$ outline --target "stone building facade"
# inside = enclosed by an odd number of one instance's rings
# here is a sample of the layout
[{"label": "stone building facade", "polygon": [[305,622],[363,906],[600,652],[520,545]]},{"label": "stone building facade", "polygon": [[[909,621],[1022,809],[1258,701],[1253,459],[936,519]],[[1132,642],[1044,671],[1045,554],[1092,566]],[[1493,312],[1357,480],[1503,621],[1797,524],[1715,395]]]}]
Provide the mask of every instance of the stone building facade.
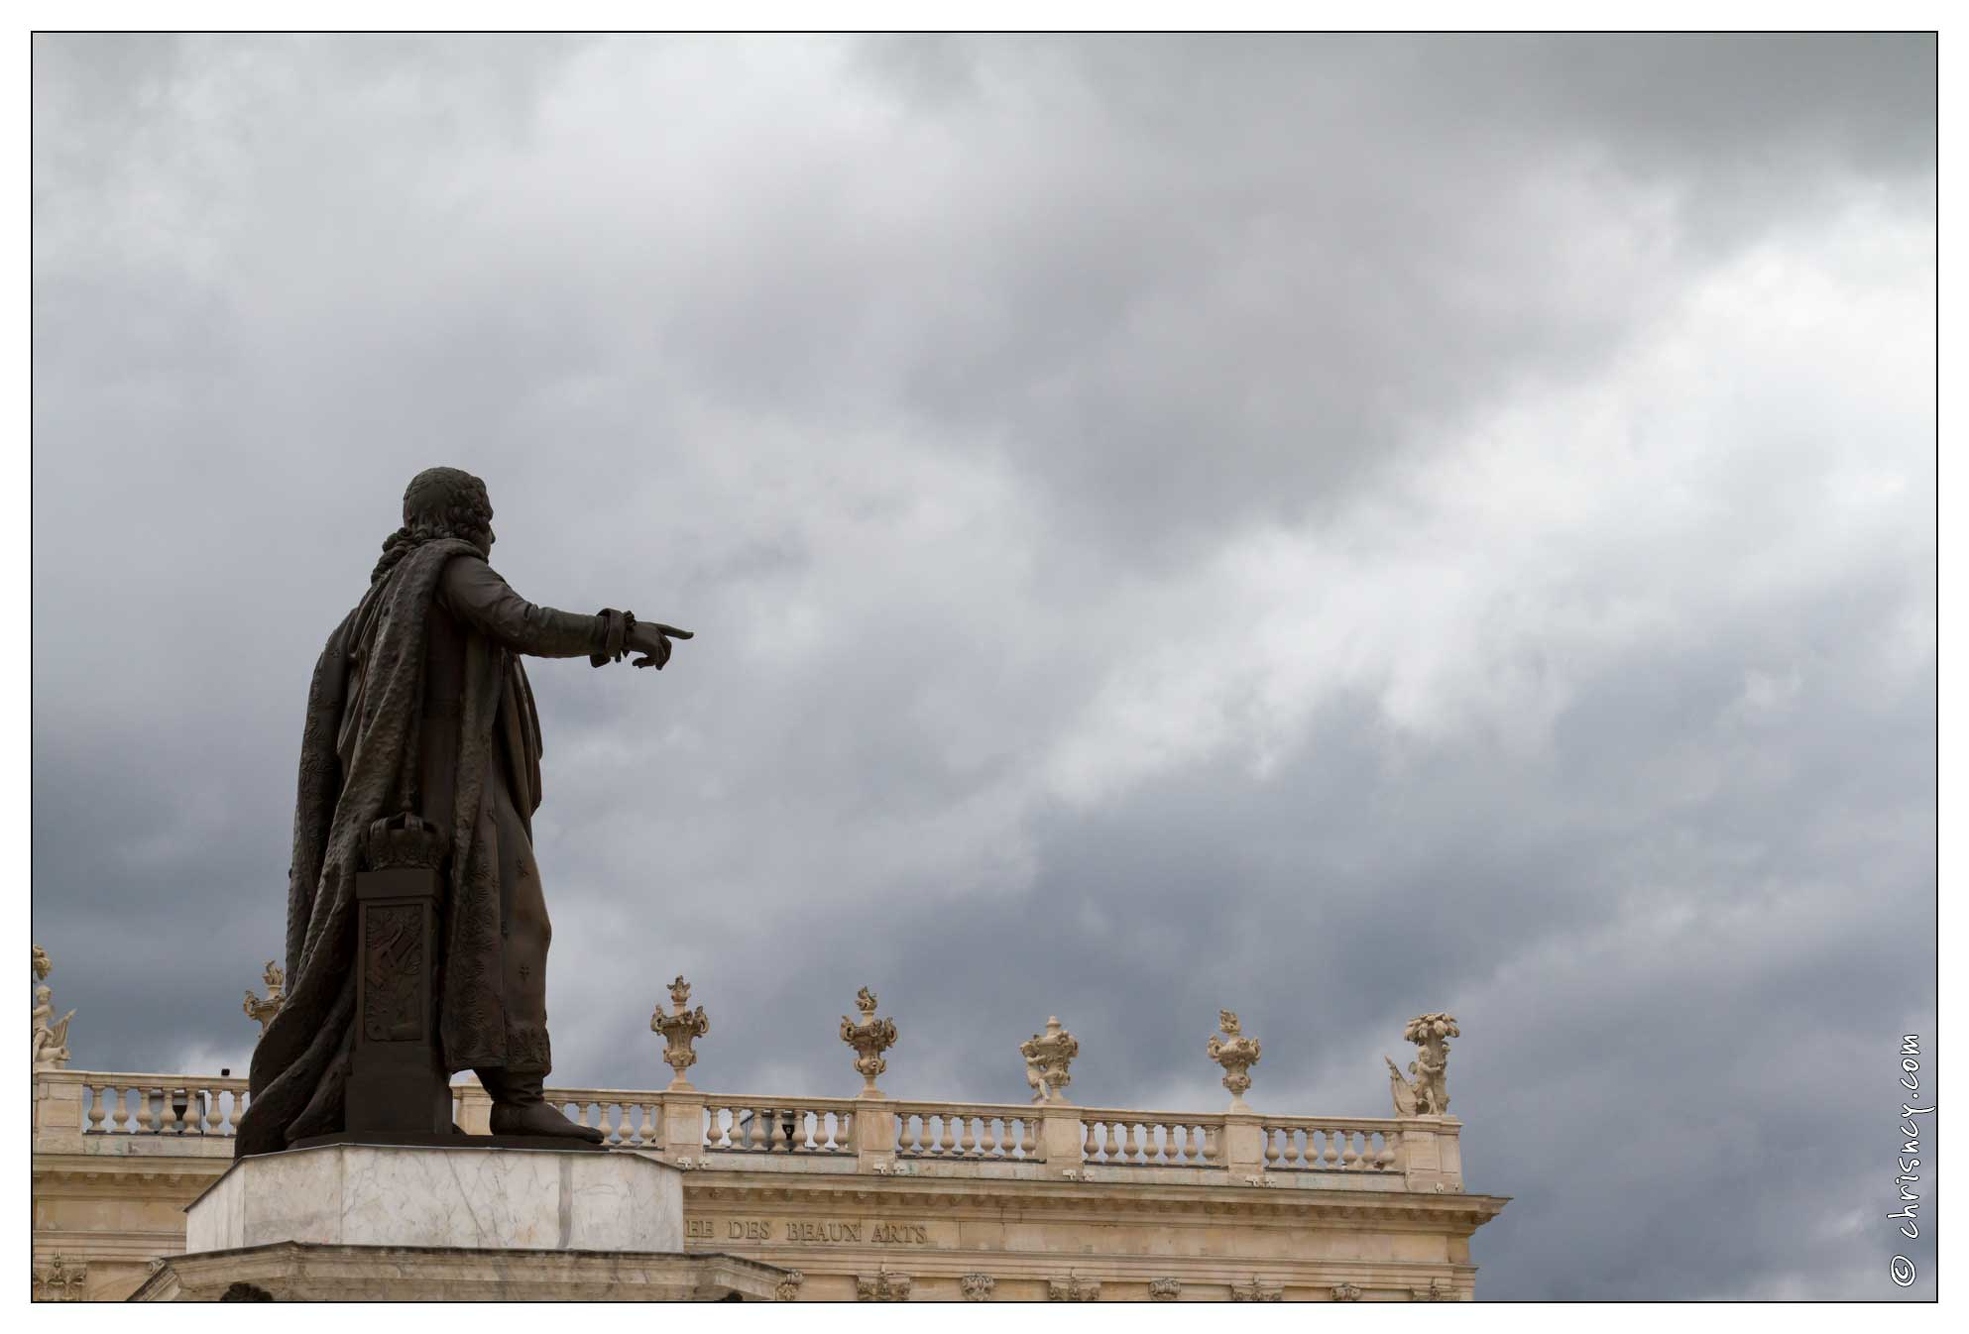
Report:
[{"label": "stone building facade", "polygon": [[[1035,1101],[1027,1104],[963,1104],[896,1100],[876,1087],[894,1021],[875,1019],[873,998],[841,1027],[866,1083],[858,1098],[737,1097],[699,1092],[684,1077],[704,1024],[680,978],[670,1011],[652,1017],[677,1077],[663,1090],[555,1089],[552,1101],[607,1133],[612,1152],[643,1154],[683,1169],[686,1250],[762,1262],[788,1271],[775,1293],[785,1301],[1128,1301],[1471,1300],[1475,1291],[1469,1239],[1507,1200],[1465,1190],[1457,1120],[1447,1114],[1441,1033],[1420,1054],[1416,1084],[1394,1073],[1396,1107],[1440,1108],[1380,1118],[1287,1117],[1250,1110],[1243,1097],[1258,1050],[1232,1017],[1211,1050],[1234,1096],[1229,1110],[1204,1114],[1080,1107],[1065,1099],[1072,1040],[1056,1023],[1024,1048]],[[48,1062],[35,1070],[33,1121],[33,1265],[37,1300],[119,1300],[185,1246],[185,1210],[232,1162],[231,1133],[247,1097],[244,1079],[76,1071]],[[484,1132],[490,1099],[469,1082],[456,1089],[456,1119],[467,1132]]]}]

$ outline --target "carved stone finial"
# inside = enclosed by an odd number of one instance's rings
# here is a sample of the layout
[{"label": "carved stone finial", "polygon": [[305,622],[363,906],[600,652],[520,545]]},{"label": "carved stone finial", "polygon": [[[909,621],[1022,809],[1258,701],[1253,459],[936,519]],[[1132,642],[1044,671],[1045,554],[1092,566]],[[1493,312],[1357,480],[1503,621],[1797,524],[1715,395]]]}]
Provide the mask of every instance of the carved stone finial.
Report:
[{"label": "carved stone finial", "polygon": [[1182,1288],[1180,1280],[1174,1277],[1165,1277],[1152,1280],[1149,1285],[1148,1294],[1151,1301],[1162,1302],[1179,1300]]},{"label": "carved stone finial", "polygon": [[70,1056],[66,1043],[69,1024],[76,1012],[72,1009],[58,1020],[53,1020],[52,991],[44,982],[53,969],[46,951],[35,944],[32,956],[32,972],[39,984],[34,989],[31,1013],[32,1070],[49,1070],[65,1068]]},{"label": "carved stone finial", "polygon": [[1062,1028],[1057,1017],[1049,1017],[1044,1034],[1036,1034],[1019,1048],[1026,1062],[1027,1083],[1033,1089],[1033,1102],[1067,1103],[1062,1091],[1070,1084],[1069,1063],[1078,1053],[1078,1041]]},{"label": "carved stone finial", "polygon": [[1412,1080],[1404,1078],[1392,1059],[1384,1057],[1391,1073],[1391,1092],[1397,1116],[1446,1116],[1449,1104],[1445,1080],[1449,1037],[1461,1037],[1456,1019],[1448,1013],[1430,1013],[1409,1021],[1404,1031],[1405,1039],[1418,1045],[1417,1059],[1407,1066]]},{"label": "carved stone finial", "polygon": [[996,1279],[992,1275],[980,1272],[967,1274],[960,1276],[960,1286],[963,1300],[971,1302],[980,1302],[991,1301]]},{"label": "carved stone finial", "polygon": [[856,1051],[855,1069],[864,1076],[865,1085],[858,1096],[872,1098],[885,1097],[876,1084],[876,1078],[887,1069],[882,1053],[897,1042],[898,1031],[893,1019],[875,1017],[878,1002],[874,993],[864,986],[857,992],[858,1021],[842,1016],[839,1036]]},{"label": "carved stone finial", "polygon": [[263,1037],[268,1025],[284,1003],[284,972],[275,961],[269,960],[263,972],[263,980],[268,990],[264,999],[249,989],[245,994],[243,1011],[250,1018],[259,1021]]},{"label": "carved stone finial", "polygon": [[1227,1071],[1221,1083],[1234,1095],[1230,1110],[1234,1112],[1247,1112],[1251,1110],[1242,1096],[1251,1086],[1248,1069],[1259,1062],[1261,1049],[1260,1043],[1255,1039],[1242,1035],[1240,1021],[1235,1011],[1222,1010],[1218,1018],[1224,1039],[1213,1035],[1207,1045],[1208,1056]]},{"label": "carved stone finial", "polygon": [[668,988],[673,1008],[670,1014],[664,1014],[660,1003],[653,1012],[650,1028],[665,1038],[666,1046],[663,1059],[674,1071],[668,1091],[687,1091],[692,1088],[685,1076],[685,1071],[695,1063],[694,1041],[708,1033],[708,1020],[701,1004],[693,1010],[687,1007],[692,988],[680,974]]},{"label": "carved stone finial", "polygon": [[860,1302],[906,1302],[910,1300],[912,1276],[887,1271],[883,1266],[875,1276],[858,1276],[856,1298]]}]

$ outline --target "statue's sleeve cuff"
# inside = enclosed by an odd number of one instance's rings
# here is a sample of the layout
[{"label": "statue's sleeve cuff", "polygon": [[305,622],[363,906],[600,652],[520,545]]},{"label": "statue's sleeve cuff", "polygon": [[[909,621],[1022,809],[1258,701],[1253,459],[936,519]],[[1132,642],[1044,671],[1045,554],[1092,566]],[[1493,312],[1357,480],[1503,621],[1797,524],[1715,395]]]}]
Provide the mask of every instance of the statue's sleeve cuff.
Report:
[{"label": "statue's sleeve cuff", "polygon": [[591,666],[599,667],[613,661],[620,661],[624,655],[626,643],[636,624],[634,613],[605,608],[597,616],[594,651],[590,655]]}]

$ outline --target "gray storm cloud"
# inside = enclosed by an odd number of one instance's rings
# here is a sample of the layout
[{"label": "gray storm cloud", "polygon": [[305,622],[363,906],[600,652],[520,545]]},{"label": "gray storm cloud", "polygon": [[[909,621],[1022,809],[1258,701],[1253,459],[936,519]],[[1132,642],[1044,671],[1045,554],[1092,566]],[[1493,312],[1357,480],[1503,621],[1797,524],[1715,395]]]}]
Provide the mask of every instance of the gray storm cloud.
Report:
[{"label": "gray storm cloud", "polygon": [[504,575],[529,598],[579,611],[620,605],[697,631],[662,676],[560,662],[534,672],[547,750],[538,848],[553,914],[557,1081],[652,1088],[662,1076],[647,1012],[680,969],[717,1021],[697,1071],[707,1088],[847,1093],[856,1078],[826,1022],[869,983],[903,1026],[887,1083],[913,1097],[1023,1097],[1016,1044],[1056,1012],[1082,1040],[1075,1090],[1104,1105],[1216,1106],[1203,1040],[1224,1005],[1266,1043],[1252,1100],[1280,1111],[1377,1112],[1406,1017],[1451,1008],[1465,1030],[1450,1071],[1472,1186],[1516,1199],[1474,1242],[1485,1297],[1884,1296],[1899,1034],[1935,1029],[1934,40],[1918,38],[69,38],[35,40],[33,913],[80,1067],[244,1066],[252,1035],[238,998],[279,945],[297,736],[313,656],[362,587],[412,472],[448,462],[488,479]]}]

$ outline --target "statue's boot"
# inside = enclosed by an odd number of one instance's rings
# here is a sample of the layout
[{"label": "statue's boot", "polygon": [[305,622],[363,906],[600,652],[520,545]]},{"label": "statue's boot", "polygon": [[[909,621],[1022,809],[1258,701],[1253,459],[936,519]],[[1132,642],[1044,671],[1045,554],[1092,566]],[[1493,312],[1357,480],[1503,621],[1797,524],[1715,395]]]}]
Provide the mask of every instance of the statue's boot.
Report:
[{"label": "statue's boot", "polygon": [[563,1137],[599,1143],[605,1138],[600,1131],[575,1123],[543,1099],[544,1075],[513,1074],[503,1071],[479,1071],[479,1079],[493,1099],[490,1115],[490,1132],[495,1135],[529,1135]]}]

